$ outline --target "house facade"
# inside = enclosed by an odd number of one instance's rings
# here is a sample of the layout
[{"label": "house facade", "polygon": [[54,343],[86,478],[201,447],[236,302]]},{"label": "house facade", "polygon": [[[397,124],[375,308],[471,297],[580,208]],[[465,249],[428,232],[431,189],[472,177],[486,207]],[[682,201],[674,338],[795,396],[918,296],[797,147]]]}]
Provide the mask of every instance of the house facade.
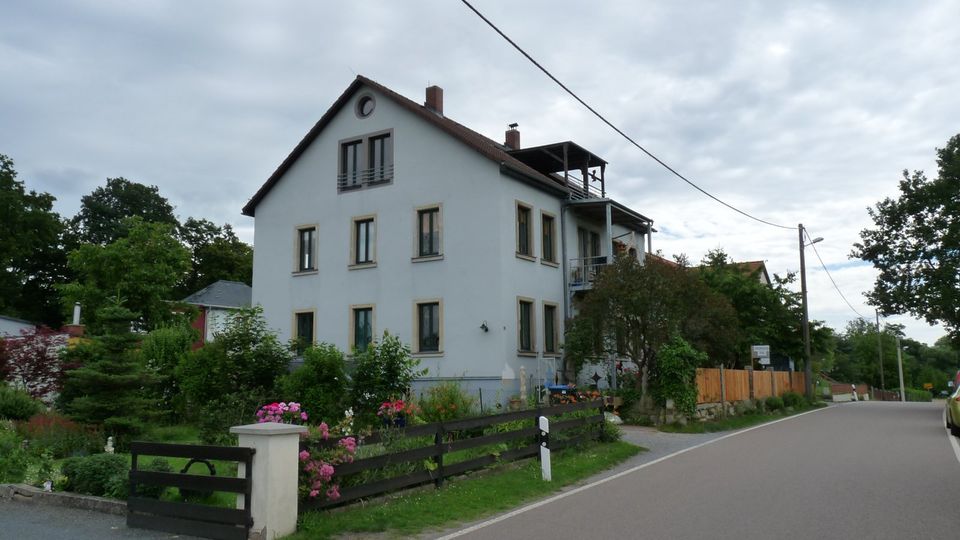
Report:
[{"label": "house facade", "polygon": [[442,89],[429,87],[423,105],[359,75],[242,210],[256,220],[252,303],[262,305],[267,322],[285,339],[332,343],[343,350],[361,349],[387,331],[400,337],[429,372],[419,383],[454,378],[488,395],[516,393],[522,367],[532,384],[556,382],[562,366],[564,323],[572,313],[572,296],[589,290],[594,272],[621,250],[642,260],[650,248],[651,220],[605,196],[605,161],[570,141],[522,149],[517,128],[513,125],[500,144],[444,117]]}]

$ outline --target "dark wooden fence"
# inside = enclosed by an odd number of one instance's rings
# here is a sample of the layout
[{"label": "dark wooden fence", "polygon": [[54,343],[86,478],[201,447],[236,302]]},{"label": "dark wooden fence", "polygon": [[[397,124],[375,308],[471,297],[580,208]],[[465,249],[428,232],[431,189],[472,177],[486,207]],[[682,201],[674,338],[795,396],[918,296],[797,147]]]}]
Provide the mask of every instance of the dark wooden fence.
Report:
[{"label": "dark wooden fence", "polygon": [[[127,502],[127,526],[222,540],[246,540],[252,525],[251,510],[251,468],[254,449],[248,448],[139,442],[132,442],[131,447],[131,462],[129,496]],[[241,494],[244,498],[243,509],[225,508],[193,503],[163,501],[142,496],[138,492],[139,486],[166,486],[203,492],[218,491]],[[143,470],[138,467],[138,458],[142,455],[186,458],[190,460],[180,473],[163,472]],[[220,460],[244,463],[246,478],[213,476],[214,469],[208,460]],[[187,474],[190,466],[196,463],[206,464],[204,474]]]},{"label": "dark wooden fence", "polygon": [[[541,416],[554,417],[579,411],[595,411],[596,414],[566,419],[551,420],[549,449],[556,450],[597,438],[602,428],[604,405],[603,400],[597,400],[510,412],[501,414],[399,428],[390,436],[405,439],[432,438],[432,444],[397,452],[359,459],[337,466],[333,478],[342,482],[359,473],[405,463],[421,463],[425,460],[433,461],[434,467],[356,485],[341,486],[339,499],[334,501],[322,500],[310,500],[301,502],[299,510],[320,509],[431,482],[440,487],[446,478],[489,466],[498,462],[506,462],[539,455],[540,440],[537,419]],[[450,453],[492,445],[512,442],[516,447],[446,464],[444,457]],[[314,443],[301,442],[301,450],[312,451],[336,446],[342,437]],[[528,421],[524,427],[484,434],[485,429],[517,421]],[[378,431],[363,439],[363,446],[381,443],[383,435]],[[578,428],[585,428],[581,434],[565,437],[561,433]]]}]

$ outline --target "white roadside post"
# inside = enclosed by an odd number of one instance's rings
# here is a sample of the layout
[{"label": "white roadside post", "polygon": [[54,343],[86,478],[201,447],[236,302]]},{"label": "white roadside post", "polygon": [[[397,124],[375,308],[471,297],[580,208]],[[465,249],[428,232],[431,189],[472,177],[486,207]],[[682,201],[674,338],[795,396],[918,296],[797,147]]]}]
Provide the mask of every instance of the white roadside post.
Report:
[{"label": "white roadside post", "polygon": [[540,416],[538,422],[540,433],[540,452],[542,475],[543,481],[551,481],[552,479],[549,440],[549,420],[544,416]]},{"label": "white roadside post", "polygon": [[[251,536],[263,540],[271,540],[294,533],[296,528],[298,505],[299,444],[300,434],[307,432],[307,427],[270,422],[231,427],[229,432],[238,435],[238,446],[253,448],[255,452],[252,459],[251,471],[245,471],[242,463],[238,470],[238,476],[251,478],[252,483],[251,504],[251,514],[253,521]],[[243,497],[238,497],[237,507],[242,509]]]}]

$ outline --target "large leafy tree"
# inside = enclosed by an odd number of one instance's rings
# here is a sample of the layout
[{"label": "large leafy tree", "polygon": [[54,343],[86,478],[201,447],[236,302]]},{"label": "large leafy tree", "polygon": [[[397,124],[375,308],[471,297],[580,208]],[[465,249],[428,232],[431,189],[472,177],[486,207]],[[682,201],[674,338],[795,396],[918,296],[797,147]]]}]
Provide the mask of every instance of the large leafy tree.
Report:
[{"label": "large leafy tree", "polygon": [[898,199],[886,198],[868,211],[876,227],[860,231],[862,242],[854,245],[853,256],[872,263],[879,273],[872,291],[867,295],[871,303],[886,313],[909,313],[932,323],[944,323],[954,340],[960,340],[960,134],[951,137],[944,148],[937,149],[938,177],[929,180],[922,170],[911,173],[905,170],[899,185],[900,193]]},{"label": "large leafy tree", "polygon": [[750,345],[769,344],[773,352],[786,355],[797,359],[802,358],[801,309],[799,296],[788,288],[794,276],[776,276],[771,287],[758,280],[757,270],[750,272],[743,266],[732,261],[723,250],[713,250],[707,254],[698,270],[699,277],[713,290],[727,298],[734,308],[741,333],[736,348],[737,364],[750,365]]},{"label": "large leafy tree", "polygon": [[69,255],[69,268],[76,273],[77,279],[60,287],[66,306],[79,302],[85,307],[85,322],[96,330],[98,310],[107,305],[110,298],[119,297],[122,305],[141,314],[140,325],[149,330],[173,317],[170,303],[175,287],[189,270],[189,253],[174,236],[172,225],[145,222],[138,218],[131,218],[123,223],[129,234],[107,245],[85,244]]},{"label": "large leafy tree", "polygon": [[106,186],[99,187],[81,199],[81,208],[71,222],[77,242],[104,245],[109,244],[127,235],[131,223],[128,218],[137,217],[146,222],[161,223],[177,226],[178,222],[173,212],[173,208],[165,197],[161,196],[157,186],[149,186],[120,178],[108,178]]},{"label": "large leafy tree", "polygon": [[190,217],[178,229],[180,239],[191,252],[191,270],[177,287],[177,294],[182,297],[197,291],[219,280],[237,281],[249,284],[252,278],[252,248],[238,238],[229,224],[219,226],[205,219],[197,219]]},{"label": "large leafy tree", "polygon": [[23,182],[18,180],[13,161],[0,153],[0,244],[0,313],[15,316],[57,328],[62,322],[59,294],[52,284],[65,280],[66,258],[60,242],[64,226],[58,214],[51,209],[56,198],[49,194],[26,190]]},{"label": "large leafy tree", "polygon": [[707,362],[712,365],[729,362],[738,331],[735,313],[727,301],[709,289],[686,268],[653,258],[645,265],[630,257],[621,256],[599,273],[592,288],[577,304],[577,314],[568,328],[566,338],[567,360],[567,378],[572,377],[585,362],[595,361],[603,355],[612,354],[631,359],[647,374],[653,369],[658,351],[676,335],[684,336],[693,344],[712,355]]}]

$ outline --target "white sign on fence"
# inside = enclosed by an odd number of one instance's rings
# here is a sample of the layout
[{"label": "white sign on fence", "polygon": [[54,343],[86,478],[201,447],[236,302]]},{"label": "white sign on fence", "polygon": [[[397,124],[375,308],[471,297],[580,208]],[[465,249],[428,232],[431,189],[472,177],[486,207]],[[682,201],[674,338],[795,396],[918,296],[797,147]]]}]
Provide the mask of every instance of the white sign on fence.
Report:
[{"label": "white sign on fence", "polygon": [[770,349],[769,345],[752,345],[751,350],[752,358],[757,360],[762,365],[770,365]]}]

